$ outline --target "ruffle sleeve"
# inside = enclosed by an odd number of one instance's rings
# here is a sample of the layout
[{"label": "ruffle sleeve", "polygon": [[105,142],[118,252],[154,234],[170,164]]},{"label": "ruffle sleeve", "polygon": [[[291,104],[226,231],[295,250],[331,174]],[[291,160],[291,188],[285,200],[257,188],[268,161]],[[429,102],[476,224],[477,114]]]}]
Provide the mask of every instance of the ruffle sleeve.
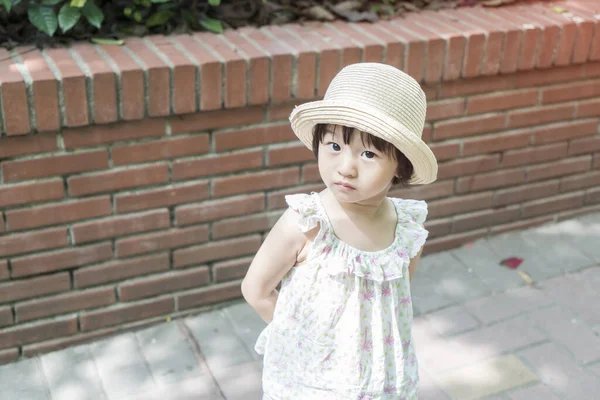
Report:
[{"label": "ruffle sleeve", "polygon": [[299,214],[298,225],[302,232],[306,232],[311,230],[318,226],[320,220],[318,215],[318,211],[310,195],[304,194],[285,195],[285,200],[289,207]]},{"label": "ruffle sleeve", "polygon": [[427,203],[425,201],[404,199],[394,199],[397,208],[398,216],[398,227],[397,234],[401,240],[402,246],[407,253],[410,259],[415,257],[423,246],[428,236],[428,232],[423,225],[427,217],[428,211]]}]

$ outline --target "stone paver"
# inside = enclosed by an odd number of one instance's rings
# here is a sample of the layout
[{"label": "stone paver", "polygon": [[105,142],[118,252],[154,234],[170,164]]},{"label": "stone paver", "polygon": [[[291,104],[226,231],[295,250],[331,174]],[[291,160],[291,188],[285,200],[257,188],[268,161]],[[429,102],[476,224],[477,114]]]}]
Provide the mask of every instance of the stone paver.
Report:
[{"label": "stone paver", "polygon": [[[596,214],[479,241],[468,246],[423,258],[412,284],[415,317],[413,329],[421,373],[419,400],[593,400],[600,394],[600,246],[600,214]],[[0,400],[260,400],[262,359],[254,350],[254,342],[266,325],[246,303],[242,301],[222,309],[52,353],[0,367]],[[521,257],[525,260],[519,268],[535,280],[534,286],[528,286],[517,272],[500,266],[500,260],[512,256]]]}]

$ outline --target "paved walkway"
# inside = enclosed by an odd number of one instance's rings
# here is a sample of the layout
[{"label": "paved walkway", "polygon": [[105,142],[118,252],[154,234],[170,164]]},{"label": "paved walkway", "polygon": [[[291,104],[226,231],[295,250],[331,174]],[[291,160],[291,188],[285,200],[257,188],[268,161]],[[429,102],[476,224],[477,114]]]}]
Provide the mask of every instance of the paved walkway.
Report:
[{"label": "paved walkway", "polygon": [[[508,234],[477,242],[459,249],[426,257],[422,261],[413,285],[415,310],[418,314],[414,324],[415,340],[421,367],[421,400],[473,399],[502,400],[550,400],[561,399],[594,400],[600,397],[600,213],[521,232]],[[252,349],[256,338],[265,325],[242,301],[225,309],[171,322],[138,332],[125,334],[91,344],[75,347],[10,365],[0,367],[0,400],[207,400],[260,399],[261,361]],[[501,260],[512,256],[522,257],[524,261],[517,271],[498,266]],[[535,282],[527,285],[528,276]]]}]

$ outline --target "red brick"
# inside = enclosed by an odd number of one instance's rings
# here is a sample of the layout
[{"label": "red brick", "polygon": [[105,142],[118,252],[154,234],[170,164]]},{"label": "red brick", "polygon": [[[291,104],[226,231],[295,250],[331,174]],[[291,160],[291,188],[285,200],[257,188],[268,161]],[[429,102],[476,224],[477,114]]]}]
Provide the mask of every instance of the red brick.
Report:
[{"label": "red brick", "polygon": [[267,155],[268,164],[269,166],[293,164],[310,161],[314,160],[315,156],[308,148],[301,143],[298,144],[288,145],[270,146]]},{"label": "red brick", "polygon": [[569,144],[569,155],[578,155],[588,153],[592,153],[600,150],[600,136],[593,136],[595,137],[586,138],[571,140]]},{"label": "red brick", "polygon": [[360,47],[362,51],[362,61],[367,62],[374,62],[381,63],[383,59],[384,49],[382,41],[377,38],[367,34],[359,28],[360,25],[337,20],[327,24],[331,28],[337,31],[341,35],[350,39]]},{"label": "red brick", "polygon": [[600,77],[600,62],[594,62],[592,63],[587,63],[583,65],[583,72],[582,74],[583,78],[593,78]]},{"label": "red brick", "polygon": [[11,262],[12,268],[12,278],[21,277],[57,271],[72,268],[103,261],[109,260],[113,258],[112,244],[108,242],[99,244],[82,247],[78,247],[47,253],[36,254],[18,258],[13,258]]},{"label": "red brick", "polygon": [[[546,7],[542,7],[537,5],[532,5],[527,7],[521,7],[521,10],[528,16],[535,16],[539,19],[545,18],[548,21],[553,21],[552,26],[555,26],[560,29],[560,34],[558,37],[558,43],[554,46],[552,42],[552,47],[548,50],[554,52],[554,65],[559,66],[565,66],[571,64],[571,62],[574,50],[575,39],[577,35],[578,28],[575,23],[571,20],[566,19],[562,16],[550,11]],[[551,45],[544,43],[544,47],[550,47]],[[549,30],[547,26],[545,30]]]},{"label": "red brick", "polygon": [[[172,134],[204,131],[219,128],[242,126],[259,123],[263,121],[264,115],[263,107],[246,107],[241,109],[229,110],[224,110],[208,111],[199,113],[176,116],[170,118],[170,123]],[[221,151],[217,147],[216,151]]]},{"label": "red brick", "polygon": [[505,127],[505,115],[488,115],[484,116],[470,117],[436,123],[434,129],[434,136],[435,140],[441,140],[459,137],[469,136],[501,130]]},{"label": "red brick", "polygon": [[446,82],[441,86],[439,98],[460,97],[470,95],[488,93],[492,93],[498,91],[509,90],[514,87],[514,78],[510,76],[495,76],[491,77],[478,77],[472,79]]},{"label": "red brick", "polygon": [[210,148],[209,135],[204,134],[188,137],[184,137],[137,144],[117,146],[112,148],[112,159],[115,166],[140,163],[159,160],[163,160],[185,156],[201,154],[208,152]]},{"label": "red brick", "polygon": [[241,290],[241,281],[234,281],[226,283],[214,285],[198,290],[184,294],[178,296],[178,302],[179,310],[184,310],[188,309],[225,301],[242,297]]},{"label": "red brick", "polygon": [[185,267],[191,265],[197,265],[212,261],[235,257],[238,256],[253,254],[257,251],[261,243],[260,235],[252,235],[239,238],[220,241],[212,241],[209,243],[184,249],[175,250],[173,253],[173,262],[175,268]]},{"label": "red brick", "polygon": [[3,158],[33,154],[40,154],[53,151],[57,149],[57,139],[55,134],[38,134],[37,135],[33,135],[9,137],[2,138],[2,144],[0,147],[0,159]]},{"label": "red brick", "polygon": [[81,196],[105,192],[113,192],[133,188],[163,184],[169,182],[169,166],[165,163],[141,167],[119,170],[115,170],[99,173],[80,175],[68,178],[67,181],[69,189],[70,196]]},{"label": "red brick", "polygon": [[583,204],[583,193],[575,193],[571,194],[562,195],[535,201],[530,203],[523,204],[523,217],[526,218],[534,217],[546,214],[554,213],[559,211],[580,208]]},{"label": "red brick", "polygon": [[591,46],[595,28],[593,21],[586,20],[578,23],[578,29],[577,40],[575,41],[575,45],[572,62],[576,64],[583,63],[587,61]]},{"label": "red brick", "polygon": [[535,144],[540,144],[558,141],[563,141],[584,136],[591,136],[596,135],[598,128],[598,121],[594,119],[595,120],[583,120],[558,124],[550,126],[547,126],[533,130],[532,143]]},{"label": "red brick", "polygon": [[116,303],[114,288],[102,288],[83,291],[76,291],[52,297],[15,304],[16,317],[19,322],[23,322],[46,317],[105,306]]},{"label": "red brick", "polygon": [[270,97],[272,102],[282,102],[290,99],[292,92],[292,68],[293,60],[292,55],[286,47],[275,38],[258,29],[251,27],[238,29],[243,35],[253,41],[264,53],[268,55],[271,61],[270,76]]},{"label": "red brick", "polygon": [[508,121],[508,128],[518,128],[522,127],[547,124],[553,122],[569,120],[573,118],[575,110],[574,105],[561,105],[542,107],[538,107],[527,110],[522,110],[509,112]]},{"label": "red brick", "polygon": [[426,119],[429,121],[433,121],[453,118],[458,117],[464,115],[465,107],[465,103],[464,99],[454,99],[452,100],[448,100],[433,102],[428,103],[427,108],[427,112]]},{"label": "red brick", "polygon": [[0,284],[0,303],[12,302],[24,299],[38,297],[50,294],[64,292],[70,290],[70,280],[68,272],[58,274],[54,274],[40,277],[36,277],[24,280],[17,280]]},{"label": "red brick", "polygon": [[534,89],[530,89],[526,90],[523,90],[475,96],[468,98],[467,103],[467,114],[475,114],[499,111],[524,107],[535,105],[537,103],[538,91]]},{"label": "red brick", "polygon": [[453,232],[462,232],[485,227],[489,227],[504,223],[510,222],[520,218],[521,212],[519,207],[502,209],[487,210],[459,216],[455,217],[453,225]]},{"label": "red brick", "polygon": [[67,126],[71,127],[88,125],[90,123],[89,118],[85,76],[69,52],[67,48],[51,48],[44,50],[45,55],[52,60],[59,72],[62,85],[62,92],[64,104],[64,118]]},{"label": "red brick", "polygon": [[286,44],[296,59],[295,74],[293,81],[295,84],[293,88],[294,98],[305,99],[312,99],[316,94],[317,58],[317,54],[314,49],[302,40],[298,40],[291,32],[280,26],[265,26],[262,29]]},{"label": "red brick", "polygon": [[567,148],[568,144],[563,142],[554,144],[533,147],[529,147],[522,149],[508,151],[503,154],[501,163],[502,167],[510,167],[533,164],[564,158],[567,154]]},{"label": "red brick", "polygon": [[452,218],[442,219],[430,220],[426,221],[425,225],[425,229],[427,229],[429,233],[428,237],[429,239],[450,234],[452,226]]},{"label": "red brick", "polygon": [[315,162],[313,163],[306,164],[302,166],[302,183],[310,183],[321,182],[321,178],[317,163]]},{"label": "red brick", "polygon": [[206,285],[210,282],[210,275],[208,267],[200,267],[189,270],[177,271],[172,271],[167,273],[125,282],[119,285],[119,299],[126,302],[178,291]]},{"label": "red brick", "polygon": [[9,277],[9,273],[8,264],[7,260],[1,260],[0,263],[0,281],[3,281],[8,279]]},{"label": "red brick", "polygon": [[463,145],[463,150],[462,155],[466,156],[485,153],[494,153],[499,151],[527,146],[529,144],[531,135],[529,131],[514,131],[510,132],[498,133],[490,136],[464,140]]},{"label": "red brick", "polygon": [[91,82],[92,94],[92,115],[94,123],[101,124],[118,121],[117,79],[116,74],[105,60],[96,52],[94,48],[87,43],[76,43],[71,47],[72,51],[78,55],[86,65],[90,73],[87,77]]},{"label": "red brick", "polygon": [[166,132],[166,124],[164,119],[146,119],[146,120],[131,122],[122,122],[105,125],[94,125],[76,129],[68,129],[63,132],[64,144],[66,149],[99,145],[115,142],[150,137],[157,137],[164,136]]},{"label": "red brick", "polygon": [[146,40],[168,59],[171,65],[169,68],[172,82],[172,109],[173,113],[178,114],[196,112],[198,108],[196,102],[196,90],[198,86],[198,82],[196,82],[197,69],[193,62],[189,59],[166,37],[162,35],[149,35]]},{"label": "red brick", "polygon": [[81,153],[47,157],[43,158],[17,161],[7,161],[2,164],[4,180],[7,182],[46,177],[58,175],[65,175],[74,173],[108,168],[108,154],[106,150],[100,150]]},{"label": "red brick", "polygon": [[556,161],[551,163],[532,166],[528,168],[528,180],[533,181],[557,177],[582,172],[589,171],[591,166],[591,156],[583,156],[581,157],[564,159],[559,161]]},{"label": "red brick", "polygon": [[134,120],[143,119],[145,112],[145,92],[144,73],[142,69],[125,50],[123,46],[105,45],[95,47],[112,60],[117,69],[117,73],[120,77],[120,96],[121,115],[124,120]]},{"label": "red brick", "polygon": [[517,170],[501,171],[468,177],[458,178],[456,185],[456,192],[459,193],[471,192],[506,186],[516,185],[525,182],[525,169],[519,169]]},{"label": "red brick", "polygon": [[461,147],[459,143],[437,143],[429,146],[436,158],[438,162],[455,158],[459,157],[460,153],[460,147]]},{"label": "red brick", "polygon": [[198,159],[184,160],[173,163],[172,170],[172,179],[176,181],[198,177],[222,175],[228,173],[240,171],[246,171],[263,167],[263,150],[252,150],[250,151],[219,155],[212,154],[208,156]]},{"label": "red brick", "polygon": [[270,87],[271,83],[269,73],[271,66],[271,60],[249,40],[237,30],[233,30],[227,29],[221,37],[225,39],[235,47],[237,52],[244,57],[247,66],[248,80],[247,79],[248,89],[247,99],[249,105],[260,105],[269,103]]},{"label": "red brick", "polygon": [[543,216],[545,217],[539,217],[522,221],[519,221],[491,227],[490,232],[495,235],[518,230],[523,230],[538,226],[544,224],[554,222],[554,217]]},{"label": "red brick", "polygon": [[580,102],[577,107],[577,118],[594,117],[600,117],[600,100],[592,100],[590,101]]},{"label": "red brick", "polygon": [[373,24],[366,22],[360,22],[349,25],[364,36],[369,36],[379,43],[383,45],[384,50],[383,55],[383,63],[393,66],[404,71],[404,43],[397,37],[389,32],[382,29],[378,29],[377,24]]},{"label": "red brick", "polygon": [[120,258],[167,249],[176,248],[188,245],[206,242],[209,238],[208,226],[195,226],[190,228],[180,229],[173,229],[168,231],[164,231],[117,240],[116,245],[117,253]]},{"label": "red brick", "polygon": [[244,258],[231,260],[215,263],[213,267],[213,276],[215,282],[220,282],[227,281],[244,277],[252,261],[252,257],[246,257]]},{"label": "red brick", "polygon": [[[548,68],[558,61],[557,57],[559,49],[560,41],[563,35],[565,20],[562,24],[553,23],[549,20],[539,15],[539,10],[535,10],[538,12],[528,12],[531,10],[525,9],[520,9],[520,15],[526,18],[541,28],[541,34],[538,57],[536,67],[540,69]],[[534,7],[531,7],[532,11],[534,11]]]},{"label": "red brick", "polygon": [[148,212],[108,218],[75,224],[72,228],[74,243],[78,244],[110,238],[148,231],[164,229],[170,227],[170,218],[168,209],[161,209]]},{"label": "red brick", "polygon": [[539,24],[533,24],[531,18],[522,17],[515,13],[502,10],[494,10],[494,14],[497,16],[507,20],[513,20],[527,26],[523,31],[523,39],[518,68],[519,71],[526,70],[530,70],[534,68],[536,64],[537,49],[539,44],[542,39],[541,34],[541,30]]},{"label": "red brick", "polygon": [[375,26],[379,29],[385,30],[387,34],[396,38],[402,42],[405,48],[404,71],[420,83],[424,78],[425,63],[427,54],[427,41],[426,39],[406,30],[403,30],[396,25],[391,23],[388,21],[381,21]]},{"label": "red brick", "polygon": [[572,83],[545,89],[542,90],[541,97],[542,104],[549,104],[589,98],[595,98],[600,97],[600,80],[595,81],[588,81]]},{"label": "red brick", "polygon": [[488,156],[480,156],[456,160],[439,164],[438,179],[443,179],[466,175],[470,175],[482,172],[484,172],[496,169],[499,165],[500,159],[500,155],[492,155]]},{"label": "red brick", "polygon": [[6,213],[8,229],[12,231],[71,222],[91,218],[110,215],[112,211],[110,197],[106,196],[50,205],[19,209],[8,211]]},{"label": "red brick", "polygon": [[4,256],[51,249],[65,246],[68,244],[66,228],[52,228],[48,229],[32,232],[0,236],[0,257]]},{"label": "red brick", "polygon": [[526,72],[522,72],[517,75],[515,79],[516,87],[520,88],[523,87],[527,87],[544,86],[559,83],[578,80],[582,75],[582,66],[571,66],[569,67],[556,67],[545,70],[538,70]]},{"label": "red brick", "polygon": [[11,307],[6,306],[4,307],[0,307],[0,327],[3,327],[8,326],[13,324],[13,314],[11,308]]},{"label": "red brick", "polygon": [[264,210],[265,204],[265,197],[263,193],[256,194],[224,199],[210,201],[178,207],[175,209],[175,217],[177,225],[184,225],[193,224],[235,216],[250,214]]},{"label": "red brick", "polygon": [[443,181],[439,180],[436,182],[431,184],[425,185],[410,186],[406,188],[393,189],[387,194],[391,197],[406,198],[422,200],[429,200],[439,198],[452,196],[454,192],[454,181]]},{"label": "red brick", "polygon": [[600,151],[599,153],[595,153],[594,155],[593,168],[596,169],[600,168]]},{"label": "red brick", "polygon": [[427,241],[424,246],[423,254],[425,255],[455,248],[465,244],[470,243],[487,235],[487,229],[482,229],[480,230],[457,234],[453,234]]},{"label": "red brick", "polygon": [[220,197],[244,193],[250,193],[258,191],[279,188],[289,186],[293,186],[299,183],[299,168],[289,168],[285,169],[244,174],[229,177],[217,178],[213,179],[213,197]]},{"label": "red brick", "polygon": [[335,30],[329,28],[326,24],[318,22],[311,22],[304,24],[309,31],[306,32],[306,40],[310,42],[313,40],[322,41],[332,45],[340,51],[340,69],[348,65],[361,62],[362,58],[362,49],[357,45],[355,41],[349,40],[348,36],[341,34]]},{"label": "red brick", "polygon": [[0,351],[0,365],[9,364],[14,362],[18,360],[20,356],[20,353],[19,348],[10,348],[12,349],[8,349]]},{"label": "red brick", "polygon": [[593,204],[600,203],[600,190],[598,189],[594,189],[586,192],[584,200],[585,205],[586,204]]},{"label": "red brick", "polygon": [[60,199],[64,198],[64,187],[62,179],[52,179],[47,181],[21,184],[9,185],[5,184],[0,187],[0,207],[5,207],[24,204],[30,204]]},{"label": "red brick", "polygon": [[595,172],[591,172],[584,174],[566,178],[561,179],[560,187],[560,191],[563,192],[578,190],[580,189],[594,187],[600,187],[600,170]]},{"label": "red brick", "polygon": [[1,113],[4,119],[4,125],[7,135],[20,135],[29,133],[32,127],[30,125],[28,104],[27,99],[26,84],[22,76],[15,67],[14,63],[9,52],[4,49],[0,49],[0,81],[2,84],[0,87],[0,94],[3,99]]},{"label": "red brick", "polygon": [[547,197],[558,194],[559,190],[559,181],[549,181],[534,184],[530,184],[513,188],[497,191],[495,195],[494,204],[495,207],[508,205],[517,203],[521,203],[530,200]]},{"label": "red brick", "polygon": [[245,60],[235,50],[235,48],[217,35],[207,32],[195,33],[192,36],[206,47],[210,47],[212,51],[220,55],[223,60],[225,73],[224,78],[224,104],[226,108],[242,107],[246,105],[247,77]]},{"label": "red brick", "polygon": [[274,143],[293,141],[297,140],[289,124],[282,124],[256,127],[233,131],[220,132],[214,134],[215,146],[215,150],[219,152],[229,150],[257,146]]},{"label": "red brick", "polygon": [[295,25],[287,25],[283,28],[294,38],[286,38],[290,47],[296,47],[298,42],[310,47],[310,49],[319,55],[319,61],[316,65],[316,82],[319,86],[314,88],[317,96],[323,96],[326,90],[333,78],[340,69],[340,65],[341,53],[337,44],[324,40],[314,33],[312,28],[307,26]]},{"label": "red brick", "polygon": [[229,237],[238,236],[251,233],[267,232],[277,221],[282,214],[278,212],[273,213],[268,213],[258,214],[224,220],[215,222],[213,226],[213,239],[219,239]]},{"label": "red brick", "polygon": [[222,104],[222,84],[223,80],[222,71],[222,64],[218,58],[206,49],[189,35],[173,35],[169,38],[178,46],[180,46],[199,68],[200,98],[200,103],[199,105],[201,110],[211,110],[220,109]]},{"label": "red brick", "polygon": [[139,303],[129,304],[125,305],[121,304],[108,308],[96,311],[82,312],[80,315],[80,325],[82,331],[90,331],[112,326],[121,325],[128,322],[141,320],[171,313],[175,310],[174,298],[161,298]]},{"label": "red brick", "polygon": [[203,200],[209,197],[207,182],[193,182],[170,187],[151,190],[129,194],[115,195],[116,212],[122,213],[162,207]]},{"label": "red brick", "polygon": [[147,111],[149,116],[153,117],[158,116],[166,116],[170,114],[171,105],[170,100],[170,70],[168,65],[152,50],[145,44],[143,39],[135,37],[130,37],[125,40],[125,45],[136,57],[142,63],[142,67],[145,72],[147,90],[146,94],[148,101]]},{"label": "red brick", "polygon": [[59,109],[58,82],[56,78],[48,66],[46,61],[39,50],[33,47],[28,47],[26,51],[19,51],[19,55],[32,78],[33,106],[35,111],[36,129],[40,132],[57,131],[61,126]]},{"label": "red brick", "polygon": [[304,193],[319,192],[325,189],[325,185],[321,183],[322,184],[300,186],[296,186],[292,188],[270,192],[267,196],[268,200],[268,205],[267,209],[272,210],[277,209],[281,209],[287,207],[287,203],[285,201],[285,196],[291,194],[300,193]]},{"label": "red brick", "polygon": [[161,253],[103,264],[85,268],[79,268],[73,272],[75,288],[84,288],[110,282],[120,281],[125,279],[169,270],[170,261],[169,258],[169,253]]},{"label": "red brick", "polygon": [[433,201],[429,205],[429,218],[435,218],[448,216],[458,214],[462,212],[478,210],[492,207],[493,194],[490,192],[485,192],[483,193],[474,194],[463,196],[457,196],[447,199]]},{"label": "red brick", "polygon": [[0,348],[6,348],[17,345],[21,345],[71,335],[77,333],[77,318],[73,317],[69,318],[59,319],[46,322],[16,326],[11,328],[5,329],[0,332]]}]

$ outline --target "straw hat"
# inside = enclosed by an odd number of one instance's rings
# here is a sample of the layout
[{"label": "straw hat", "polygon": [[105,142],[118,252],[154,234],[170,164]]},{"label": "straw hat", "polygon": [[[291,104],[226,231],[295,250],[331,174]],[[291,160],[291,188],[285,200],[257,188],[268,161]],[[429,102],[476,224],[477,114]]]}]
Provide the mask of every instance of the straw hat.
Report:
[{"label": "straw hat", "polygon": [[306,103],[296,107],[289,116],[293,131],[308,148],[312,149],[313,130],[316,124],[332,124],[352,127],[386,140],[399,149],[411,162],[414,168],[414,174],[409,184],[427,184],[436,180],[438,167],[435,156],[421,138],[425,121],[426,107],[426,98],[419,84],[407,74],[389,65],[376,63],[359,63],[346,66],[335,76],[327,90],[323,100]]}]

